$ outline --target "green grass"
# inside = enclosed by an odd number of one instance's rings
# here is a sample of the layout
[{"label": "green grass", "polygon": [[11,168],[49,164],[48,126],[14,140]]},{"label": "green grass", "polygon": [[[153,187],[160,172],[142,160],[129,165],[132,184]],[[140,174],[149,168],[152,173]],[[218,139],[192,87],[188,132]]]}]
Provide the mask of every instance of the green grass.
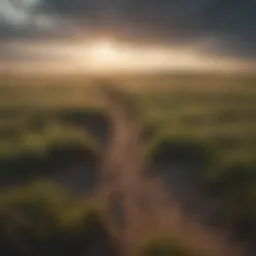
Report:
[{"label": "green grass", "polygon": [[60,188],[49,182],[36,182],[23,186],[0,191],[0,238],[1,250],[4,250],[5,255],[19,255],[23,254],[30,255],[78,255],[82,252],[86,254],[90,252],[93,248],[93,241],[97,241],[100,250],[111,255],[115,255],[116,245],[115,238],[110,228],[104,212],[97,207],[77,202],[68,194]]},{"label": "green grass", "polygon": [[[219,80],[215,87],[211,88],[203,87],[204,83],[198,79],[198,86],[192,86],[196,82],[192,80],[187,81],[181,88],[171,86],[162,90],[155,88],[146,92],[143,90],[137,92],[136,95],[141,106],[143,115],[142,126],[154,126],[157,130],[154,136],[161,136],[164,134],[168,134],[174,137],[182,135],[194,137],[201,139],[211,140],[216,146],[218,150],[224,158],[236,158],[238,154],[243,158],[247,158],[248,162],[255,160],[256,146],[256,78],[250,80],[251,86],[247,85],[248,81],[244,77],[244,81],[240,79],[241,85],[232,79],[228,80],[225,78]],[[254,81],[255,87],[252,86]],[[170,84],[172,83],[170,77]]]},{"label": "green grass", "polygon": [[[225,165],[238,159],[250,163],[255,160],[256,146],[256,75],[243,75],[225,74],[221,75],[207,74],[203,75],[185,74],[177,74],[171,75],[165,74],[153,75],[117,76],[113,78],[114,84],[133,95],[132,104],[136,108],[135,112],[139,112],[137,116],[141,125],[142,134],[146,138],[149,150],[154,148],[154,144],[159,138],[166,139],[172,138],[205,141],[213,146],[221,158],[221,164]],[[87,125],[84,119],[87,114],[104,118],[104,100],[92,79],[80,77],[50,78],[29,78],[9,77],[2,81],[0,87],[0,155],[18,154],[22,151],[32,151],[44,155],[47,150],[54,145],[59,144],[59,146],[70,144],[71,146],[95,148],[96,136],[92,139],[90,134],[86,131]],[[49,134],[54,133],[54,129],[59,129],[54,136]]]},{"label": "green grass", "polygon": [[90,86],[70,85],[71,81],[67,84],[56,84],[50,80],[43,85],[38,85],[38,81],[30,80],[26,81],[14,78],[6,81],[2,81],[0,87],[0,178],[1,182],[8,180],[24,179],[42,174],[43,175],[54,168],[58,171],[58,163],[67,164],[67,162],[78,161],[86,162],[94,161],[98,161],[101,156],[101,143],[100,138],[95,137],[94,130],[106,129],[107,118],[103,107],[104,103],[97,89]]},{"label": "green grass", "polygon": [[[117,76],[111,79],[116,82],[119,88],[132,97],[123,97],[123,103],[129,107],[131,113],[137,112],[136,118],[139,123],[144,140],[148,148],[148,158],[153,162],[163,158],[181,161],[196,166],[194,175],[204,182],[205,187],[217,189],[226,202],[226,211],[227,219],[251,228],[254,235],[256,218],[255,208],[256,168],[256,75],[221,75],[213,74],[197,75],[189,74],[185,75],[151,74],[153,75]],[[64,159],[72,161],[78,156],[90,156],[85,161],[92,157],[97,159],[101,154],[101,146],[96,136],[92,132],[105,125],[106,115],[104,107],[104,99],[92,80],[76,77],[55,80],[51,78],[7,78],[1,80],[0,89],[0,180],[15,177],[36,177],[41,173],[47,172],[49,162],[60,162]]]},{"label": "green grass", "polygon": [[152,162],[161,163],[161,161],[179,161],[190,166],[197,164],[197,168],[194,168],[194,175],[206,189],[205,193],[218,193],[225,202],[225,212],[227,223],[231,222],[233,227],[242,230],[243,235],[253,238],[256,233],[256,213],[255,208],[256,192],[256,171],[255,167],[256,153],[256,76],[213,76],[178,76],[152,79],[150,89],[145,85],[138,86],[134,91],[134,96],[139,103],[142,115],[141,121],[142,133],[148,146],[148,155]]},{"label": "green grass", "polygon": [[147,240],[142,246],[141,251],[141,255],[144,256],[197,256],[204,255],[204,254],[197,252],[187,244],[183,242],[179,239],[171,236],[157,236]]}]

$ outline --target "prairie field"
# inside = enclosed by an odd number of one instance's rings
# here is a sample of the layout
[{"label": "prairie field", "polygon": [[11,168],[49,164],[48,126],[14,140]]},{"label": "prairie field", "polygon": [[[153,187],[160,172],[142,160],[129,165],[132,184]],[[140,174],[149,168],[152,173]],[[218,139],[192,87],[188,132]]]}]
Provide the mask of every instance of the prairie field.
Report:
[{"label": "prairie field", "polygon": [[[52,77],[23,77],[2,75],[0,82],[0,183],[2,191],[0,195],[0,206],[15,207],[21,203],[34,205],[40,213],[35,215],[35,221],[41,217],[46,224],[44,232],[40,224],[31,223],[27,240],[31,242],[31,235],[37,234],[33,247],[26,255],[33,255],[40,246],[40,234],[45,236],[43,241],[53,240],[53,232],[61,242],[74,234],[82,241],[84,237],[90,241],[85,230],[78,229],[76,225],[90,226],[84,218],[94,218],[92,223],[102,223],[100,217],[93,211],[84,215],[84,206],[80,204],[88,199],[94,200],[94,193],[101,185],[101,170],[114,135],[112,120],[100,85],[110,85],[125,97],[120,99],[120,109],[130,113],[138,128],[139,139],[143,145],[143,162],[146,167],[143,174],[145,179],[160,179],[165,190],[179,202],[180,210],[187,216],[191,216],[204,225],[232,231],[231,235],[249,245],[256,233],[256,76],[247,74],[145,74],[141,75],[119,75],[100,78],[76,76]],[[141,255],[195,255],[176,248],[162,248],[170,246],[162,240],[159,246],[151,242]],[[4,223],[0,220],[0,243],[13,255],[8,242],[13,239]],[[0,215],[14,223],[14,234],[23,234],[25,226],[15,217],[12,221],[10,215],[1,210]],[[105,248],[110,251],[108,255],[116,255],[112,247],[117,242],[107,242],[102,237]],[[45,208],[36,203],[37,197],[39,201],[54,212],[44,213]],[[66,193],[75,198],[78,203],[72,206],[69,198]],[[65,237],[57,236],[58,230],[65,230]],[[69,249],[74,251],[75,242],[70,240]],[[57,246],[53,245],[52,255],[61,249]],[[128,157],[129,152],[135,150],[129,145],[129,150],[123,155]],[[50,224],[48,217],[53,219],[55,226]],[[63,192],[53,189],[60,186]],[[103,255],[102,252],[87,255]],[[121,143],[118,152],[121,158]],[[202,254],[206,255],[221,255],[219,254]]]}]

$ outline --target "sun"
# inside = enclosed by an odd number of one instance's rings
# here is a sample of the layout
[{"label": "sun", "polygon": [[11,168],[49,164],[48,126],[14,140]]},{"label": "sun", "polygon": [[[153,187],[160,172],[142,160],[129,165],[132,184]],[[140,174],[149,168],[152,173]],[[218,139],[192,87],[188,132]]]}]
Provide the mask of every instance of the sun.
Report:
[{"label": "sun", "polygon": [[102,64],[107,65],[107,64],[112,65],[117,62],[120,58],[121,53],[120,52],[118,49],[117,45],[110,41],[101,41],[103,42],[95,43],[91,46],[90,45],[88,50],[91,60],[98,63],[98,64]]}]

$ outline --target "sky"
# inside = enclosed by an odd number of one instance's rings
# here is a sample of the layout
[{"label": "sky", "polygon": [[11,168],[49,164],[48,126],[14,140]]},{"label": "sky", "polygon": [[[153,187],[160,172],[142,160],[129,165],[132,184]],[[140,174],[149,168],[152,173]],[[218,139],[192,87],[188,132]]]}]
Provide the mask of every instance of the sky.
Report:
[{"label": "sky", "polygon": [[147,65],[151,67],[180,68],[192,67],[197,68],[217,68],[256,69],[256,0],[250,0],[0,0],[0,68],[22,67],[28,70],[45,67],[62,69],[66,68],[83,70],[89,68],[90,52],[102,52],[102,56],[95,54],[94,61],[91,66],[108,66],[106,58],[107,54],[116,66],[127,66],[137,68]]}]

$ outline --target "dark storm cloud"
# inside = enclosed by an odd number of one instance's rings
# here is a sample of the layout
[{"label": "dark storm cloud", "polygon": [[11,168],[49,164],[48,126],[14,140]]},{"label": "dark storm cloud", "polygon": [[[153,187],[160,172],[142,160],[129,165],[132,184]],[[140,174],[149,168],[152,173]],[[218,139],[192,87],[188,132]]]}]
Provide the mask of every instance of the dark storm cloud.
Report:
[{"label": "dark storm cloud", "polygon": [[164,43],[194,43],[206,38],[214,40],[215,44],[210,46],[211,50],[218,52],[218,49],[224,53],[227,52],[236,53],[241,56],[256,57],[256,0],[138,0],[71,0],[43,0],[42,5],[45,10],[61,14],[66,17],[75,19],[100,29],[110,30],[117,30],[118,35],[136,40],[160,41]]},{"label": "dark storm cloud", "polygon": [[25,39],[29,38],[30,39],[34,38],[37,39],[44,38],[47,36],[49,36],[49,31],[44,31],[40,30],[33,26],[26,26],[22,27],[6,23],[1,23],[0,26],[0,40],[2,41],[16,39],[14,40],[21,39]]},{"label": "dark storm cloud", "polygon": [[29,7],[28,3],[34,3],[27,0],[24,1],[24,6],[20,4],[23,1],[9,0],[1,0],[0,3],[0,40],[16,38],[19,38],[35,36],[37,34],[37,30],[30,18],[31,12],[32,11]]},{"label": "dark storm cloud", "polygon": [[70,1],[66,0],[44,0],[44,8],[49,11],[57,12],[67,17],[75,18],[76,20],[83,21],[87,24],[89,23],[102,29],[112,29],[113,27],[120,30],[121,32],[129,34],[129,33],[144,36],[152,36],[157,35],[160,40],[162,36],[173,37],[178,36],[183,37],[187,34],[189,38],[194,35],[195,31],[198,27],[197,17],[200,16],[202,11],[209,1],[205,0],[199,0],[195,1],[187,0],[174,0],[170,1],[164,0],[159,0],[155,1],[149,0],[142,0],[138,1],[132,0],[105,0],[74,0]]},{"label": "dark storm cloud", "polygon": [[43,29],[39,27],[31,25],[26,26],[22,27],[10,25],[0,24],[0,42],[5,43],[3,42],[17,40],[31,40],[38,41],[46,39],[53,39],[58,38],[58,39],[62,38],[66,38],[69,30],[64,31],[61,29]]},{"label": "dark storm cloud", "polygon": [[[64,21],[72,22],[81,28],[112,33],[114,37],[126,39],[132,41],[157,42],[167,44],[183,44],[187,45],[202,44],[202,42],[209,42],[202,45],[203,50],[216,53],[236,55],[244,57],[256,58],[256,0],[41,0],[37,8],[38,13],[44,13],[49,16],[56,15]],[[35,29],[28,28],[24,29],[14,29],[7,26],[0,26],[0,37],[11,36],[35,36],[46,35]],[[55,34],[68,34],[66,25],[62,25],[55,29]]]}]

